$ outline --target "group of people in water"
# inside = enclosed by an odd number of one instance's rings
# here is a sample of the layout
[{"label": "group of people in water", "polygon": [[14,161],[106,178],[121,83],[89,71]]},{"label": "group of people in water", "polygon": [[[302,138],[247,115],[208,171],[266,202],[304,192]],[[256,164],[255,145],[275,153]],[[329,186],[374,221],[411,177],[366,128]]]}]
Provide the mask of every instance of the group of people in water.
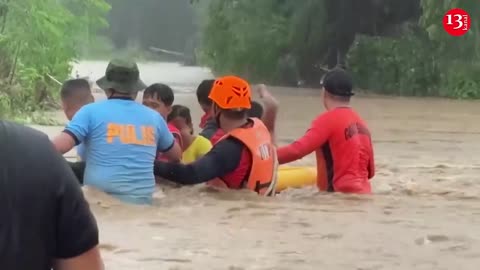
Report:
[{"label": "group of people in water", "polygon": [[[275,140],[275,125],[278,103],[263,85],[257,87],[262,103],[252,101],[252,90],[248,82],[236,76],[227,76],[201,82],[197,90],[198,101],[205,114],[201,119],[199,135],[195,135],[189,108],[174,103],[174,92],[165,84],[154,84],[148,87],[142,82],[136,63],[124,60],[112,60],[108,65],[105,76],[97,81],[97,85],[104,90],[107,97],[104,101],[94,102],[88,81],[81,79],[68,80],[61,88],[61,99],[65,114],[70,121],[62,133],[51,140],[43,133],[21,125],[0,120],[0,160],[2,164],[0,178],[0,211],[2,218],[0,233],[0,261],[3,269],[102,270],[103,264],[98,247],[99,237],[97,224],[79,184],[92,186],[125,202],[135,204],[151,204],[156,181],[167,179],[184,185],[204,183],[220,188],[247,189],[264,196],[275,195],[278,164],[288,163],[315,152],[317,161],[317,186],[320,191],[367,194],[371,193],[370,179],[376,174],[371,138],[366,124],[350,106],[350,100],[353,95],[352,80],[346,71],[339,69],[330,70],[322,79],[324,113],[320,114],[301,138],[286,146],[277,147]],[[81,161],[66,163],[61,155],[76,147]],[[135,102],[138,92],[144,90],[143,104]]]},{"label": "group of people in water", "polygon": [[[236,76],[226,76],[211,80],[204,80],[197,88],[198,102],[205,114],[201,117],[199,134],[195,136],[192,118],[189,108],[174,103],[174,92],[168,85],[156,83],[147,87],[140,78],[140,74],[136,63],[124,60],[112,60],[108,65],[105,76],[97,81],[97,85],[105,91],[107,100],[94,103],[88,80],[75,79],[65,82],[61,91],[62,104],[69,122],[64,131],[51,141],[60,153],[66,153],[76,146],[81,162],[70,163],[81,183],[94,187],[128,203],[141,204],[151,204],[156,180],[165,179],[185,185],[205,183],[218,187],[233,189],[246,188],[262,195],[275,195],[275,190],[278,164],[290,163],[315,151],[317,162],[317,186],[321,191],[352,193],[371,193],[370,179],[374,176],[375,170],[373,151],[370,133],[365,122],[350,106],[353,86],[351,76],[342,69],[331,70],[322,78],[323,102],[327,111],[316,118],[304,136],[287,146],[277,147],[275,141],[275,125],[278,103],[263,84],[256,87],[262,102],[252,101],[252,88],[246,80]],[[143,105],[135,102],[137,95],[143,89]]]}]

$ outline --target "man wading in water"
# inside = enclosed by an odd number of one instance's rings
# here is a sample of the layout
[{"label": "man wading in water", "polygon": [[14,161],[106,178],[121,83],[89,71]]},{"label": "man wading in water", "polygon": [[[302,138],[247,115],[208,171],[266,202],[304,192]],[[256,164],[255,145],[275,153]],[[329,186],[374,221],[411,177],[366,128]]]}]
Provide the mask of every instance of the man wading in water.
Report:
[{"label": "man wading in water", "polygon": [[371,193],[370,179],[374,176],[375,172],[373,149],[369,130],[366,124],[356,112],[350,107],[350,98],[354,95],[352,91],[353,85],[350,75],[342,69],[334,69],[326,74],[323,80],[323,102],[327,112],[320,115],[314,120],[310,128],[303,137],[289,145],[277,149],[279,164],[291,162],[299,159],[315,151],[317,162],[317,186],[322,191],[366,194]]},{"label": "man wading in water", "polygon": [[88,270],[102,270],[103,266],[98,247],[99,239],[97,225],[76,179],[66,162],[53,147],[46,135],[38,131],[16,124],[0,121],[0,270],[7,270]]},{"label": "man wading in water", "polygon": [[59,152],[64,153],[70,151],[76,144],[85,143],[86,166],[84,176],[84,184],[92,186],[113,196],[123,201],[136,204],[151,204],[155,183],[153,172],[153,164],[157,150],[164,153],[170,161],[180,161],[182,152],[169,130],[165,121],[158,113],[134,101],[138,92],[146,87],[139,77],[139,71],[136,63],[123,60],[112,60],[108,65],[105,76],[97,81],[97,85],[105,91],[108,98],[107,100],[86,105],[78,111],[62,133],[52,141]]},{"label": "man wading in water", "polygon": [[[91,92],[90,85],[88,81],[84,79],[80,79],[72,79],[65,82],[64,83],[61,88],[60,95],[62,104],[62,108],[68,120],[71,121],[73,117],[82,107],[86,105],[94,102],[94,98]],[[85,168],[85,148],[83,144],[76,145],[77,158],[77,162],[68,162],[74,172],[80,183],[83,183],[83,176]]]}]

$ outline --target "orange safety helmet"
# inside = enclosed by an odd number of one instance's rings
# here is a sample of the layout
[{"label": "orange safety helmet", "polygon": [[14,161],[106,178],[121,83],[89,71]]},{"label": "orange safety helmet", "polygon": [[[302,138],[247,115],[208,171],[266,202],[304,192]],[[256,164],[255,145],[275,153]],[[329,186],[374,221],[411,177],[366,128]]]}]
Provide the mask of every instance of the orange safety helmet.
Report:
[{"label": "orange safety helmet", "polygon": [[225,76],[220,78],[216,79],[208,97],[216,104],[222,109],[251,109],[251,90],[250,86],[247,81],[235,76]]}]

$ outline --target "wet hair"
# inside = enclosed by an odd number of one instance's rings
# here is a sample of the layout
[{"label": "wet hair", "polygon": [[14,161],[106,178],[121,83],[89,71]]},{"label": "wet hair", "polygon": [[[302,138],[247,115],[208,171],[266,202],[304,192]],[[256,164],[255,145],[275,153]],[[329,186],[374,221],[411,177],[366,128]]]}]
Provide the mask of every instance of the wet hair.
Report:
[{"label": "wet hair", "polygon": [[84,79],[73,79],[63,82],[60,92],[60,96],[63,101],[79,104],[85,104],[91,102],[92,96],[90,85],[88,81]]},{"label": "wet hair", "polygon": [[186,120],[187,124],[191,124],[192,123],[192,119],[191,115],[190,110],[188,107],[181,105],[176,104],[178,105],[172,105],[172,110],[168,116],[167,118],[167,122],[169,122],[178,117],[184,118]]},{"label": "wet hair", "polygon": [[148,97],[156,99],[160,101],[165,105],[167,106],[171,106],[173,104],[174,100],[174,94],[172,88],[167,85],[159,83],[156,83],[151,85],[146,88],[143,95],[144,97]]},{"label": "wet hair", "polygon": [[247,112],[248,117],[262,118],[264,112],[264,108],[263,107],[260,103],[256,101],[252,101],[251,106],[251,110],[250,108]]},{"label": "wet hair", "polygon": [[207,80],[203,80],[199,85],[197,88],[196,93],[198,102],[201,104],[207,105],[210,106],[212,105],[212,100],[208,97],[214,84],[215,80],[211,79]]}]

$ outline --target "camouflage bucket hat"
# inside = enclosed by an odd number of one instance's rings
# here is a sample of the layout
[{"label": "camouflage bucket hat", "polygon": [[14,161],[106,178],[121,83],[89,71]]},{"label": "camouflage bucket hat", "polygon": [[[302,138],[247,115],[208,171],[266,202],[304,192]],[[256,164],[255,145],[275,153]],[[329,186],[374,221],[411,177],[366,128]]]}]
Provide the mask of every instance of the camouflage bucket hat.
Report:
[{"label": "camouflage bucket hat", "polygon": [[118,92],[127,94],[131,93],[135,93],[142,90],[146,88],[146,86],[140,78],[139,75],[139,71],[138,67],[136,63],[132,61],[117,59],[113,59],[115,60],[110,61],[107,67],[106,71],[105,76],[96,81],[97,84],[102,90],[113,89]]}]

